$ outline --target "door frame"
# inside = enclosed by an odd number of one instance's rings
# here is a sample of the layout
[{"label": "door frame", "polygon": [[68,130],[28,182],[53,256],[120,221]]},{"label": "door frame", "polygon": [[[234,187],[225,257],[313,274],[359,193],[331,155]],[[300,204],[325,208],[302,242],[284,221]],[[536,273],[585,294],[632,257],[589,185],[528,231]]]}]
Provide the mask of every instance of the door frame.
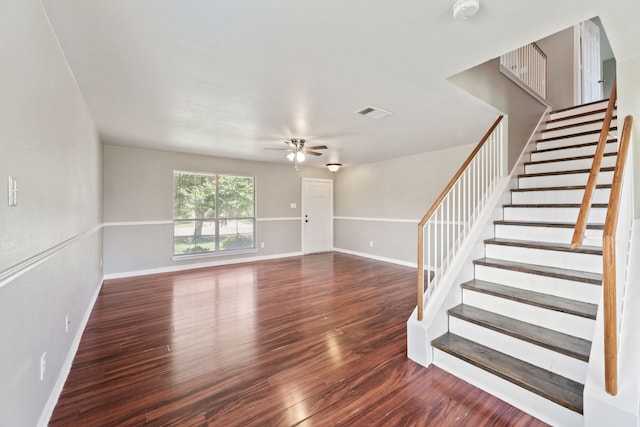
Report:
[{"label": "door frame", "polygon": [[[582,31],[584,21],[574,25],[574,105],[579,105],[584,103],[584,75],[583,52],[582,43],[583,45],[583,29]],[[599,60],[600,74],[600,78],[602,78],[602,61],[600,56]],[[603,99],[603,89],[601,84],[600,89],[600,98]],[[587,19],[592,24],[597,26],[597,24]],[[601,38],[602,36],[602,29],[601,31]]]},{"label": "door frame", "polygon": [[307,254],[305,242],[305,202],[306,198],[305,191],[305,182],[322,182],[330,184],[329,211],[330,209],[330,246],[329,250],[332,251],[334,241],[333,237],[334,221],[333,196],[333,179],[309,178],[302,177],[301,182],[301,251],[303,254]]}]

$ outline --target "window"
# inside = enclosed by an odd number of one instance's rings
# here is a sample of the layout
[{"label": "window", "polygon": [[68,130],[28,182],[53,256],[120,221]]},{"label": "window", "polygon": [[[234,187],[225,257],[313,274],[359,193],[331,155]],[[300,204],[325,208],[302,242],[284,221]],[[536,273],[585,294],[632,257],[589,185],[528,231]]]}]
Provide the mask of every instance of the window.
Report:
[{"label": "window", "polygon": [[249,177],[174,171],[174,255],[196,254],[247,249],[255,248],[255,178]]}]

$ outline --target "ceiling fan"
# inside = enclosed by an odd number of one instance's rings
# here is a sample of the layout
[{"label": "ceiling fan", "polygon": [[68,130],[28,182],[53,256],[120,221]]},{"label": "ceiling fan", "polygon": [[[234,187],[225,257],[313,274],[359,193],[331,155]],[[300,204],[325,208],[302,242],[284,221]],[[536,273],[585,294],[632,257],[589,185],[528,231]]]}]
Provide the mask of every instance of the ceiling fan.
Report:
[{"label": "ceiling fan", "polygon": [[323,154],[314,150],[321,150],[328,149],[327,145],[305,146],[305,139],[297,138],[293,138],[283,142],[289,147],[283,148],[264,148],[270,150],[285,150],[289,152],[285,155],[288,159],[295,164],[297,169],[299,163],[301,163],[305,161],[307,155],[319,156]]}]

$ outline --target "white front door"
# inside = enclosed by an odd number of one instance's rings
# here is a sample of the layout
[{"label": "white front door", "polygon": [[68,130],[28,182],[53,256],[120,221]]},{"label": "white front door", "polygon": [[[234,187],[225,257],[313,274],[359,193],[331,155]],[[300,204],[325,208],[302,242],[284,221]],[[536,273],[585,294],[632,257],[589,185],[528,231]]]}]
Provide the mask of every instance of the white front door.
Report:
[{"label": "white front door", "polygon": [[600,29],[598,25],[591,21],[585,21],[580,24],[581,62],[581,83],[582,103],[586,103],[600,100],[603,98],[602,77],[600,49]]},{"label": "white front door", "polygon": [[332,250],[333,242],[333,215],[332,196],[333,180],[309,179],[303,178],[302,185],[302,212],[303,216],[302,229],[302,235],[303,253],[307,253],[327,252]]}]

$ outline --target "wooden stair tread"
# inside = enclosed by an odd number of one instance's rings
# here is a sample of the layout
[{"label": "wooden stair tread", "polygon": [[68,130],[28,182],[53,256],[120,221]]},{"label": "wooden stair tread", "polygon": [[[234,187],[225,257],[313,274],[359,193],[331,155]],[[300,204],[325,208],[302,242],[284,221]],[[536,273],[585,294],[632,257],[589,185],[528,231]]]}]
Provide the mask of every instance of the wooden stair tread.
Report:
[{"label": "wooden stair tread", "polygon": [[[554,141],[571,138],[573,137],[593,135],[600,135],[601,129],[600,130],[577,132],[572,134],[564,135],[548,138],[541,138],[536,140],[535,142],[543,142]],[[614,131],[618,130],[617,126],[610,126],[608,132]]]},{"label": "wooden stair tread", "polygon": [[[562,150],[569,149],[573,149],[586,147],[595,146],[598,144],[598,140],[592,142],[556,147],[544,149],[540,149],[535,151],[532,151],[531,154],[536,153],[544,153]],[[616,143],[618,138],[610,138],[606,142],[607,144]],[[552,140],[551,138],[546,140],[539,140],[535,142],[543,142]]]},{"label": "wooden stair tread", "polygon": [[[540,191],[544,191],[567,190],[585,190],[586,186],[557,186],[553,187],[545,187],[525,188],[521,188],[513,189],[510,191],[515,192]],[[611,184],[598,184],[595,189],[611,189]]]},{"label": "wooden stair tread", "polygon": [[[547,176],[551,176],[568,175],[575,174],[590,173],[591,169],[578,169],[574,170],[569,170],[546,172],[530,173],[520,174],[516,177],[521,178],[526,178]],[[613,172],[615,168],[613,167],[601,167],[599,172]]]},{"label": "wooden stair tread", "polygon": [[[569,129],[573,127],[577,127],[585,125],[593,124],[598,123],[602,123],[604,122],[604,118],[600,119],[587,120],[582,122],[565,125],[552,128],[546,129],[541,130],[541,133],[554,131],[559,130]],[[611,120],[617,120],[617,115],[613,115]],[[556,122],[553,123],[557,123],[557,120]]]},{"label": "wooden stair tread", "polygon": [[567,244],[552,242],[546,242],[525,240],[498,238],[491,238],[484,241],[485,244],[489,244],[505,246],[520,247],[535,249],[549,250],[553,251],[578,253],[596,255],[602,255],[602,248],[594,246],[582,246],[578,248],[571,248],[571,244]]},{"label": "wooden stair tread", "polygon": [[[593,159],[595,155],[585,155],[587,156],[565,157],[567,158],[552,159],[536,161],[525,162],[524,165],[527,166],[542,164],[568,161],[579,160]],[[609,156],[617,156],[618,152],[609,152],[602,155],[606,157]]]},{"label": "wooden stair tread", "polygon": [[481,265],[494,268],[498,268],[532,274],[572,281],[576,281],[589,284],[598,285],[602,285],[602,274],[547,266],[510,261],[484,257],[486,258],[477,259],[473,261],[474,265]]},{"label": "wooden stair tread", "polygon": [[516,385],[541,396],[575,412],[583,414],[583,395],[584,385],[551,372],[489,348],[448,332],[432,341],[432,346],[450,354]]},{"label": "wooden stair tread", "polygon": [[495,331],[539,346],[588,363],[591,345],[590,341],[505,316],[464,304],[461,304],[447,311],[449,315]]},{"label": "wooden stair tread", "polygon": [[[563,204],[559,203],[560,204],[504,204],[502,208],[579,208],[582,206],[579,204],[573,204],[567,203]],[[603,203],[595,203],[591,205],[591,208],[607,208],[609,204]]]},{"label": "wooden stair tread", "polygon": [[509,286],[474,279],[461,285],[462,288],[530,305],[551,310],[570,314],[584,318],[595,320],[597,312],[597,306],[593,304],[561,297]]},{"label": "wooden stair tread", "polygon": [[547,120],[544,122],[545,124],[554,123],[560,122],[566,120],[570,120],[574,119],[591,115],[606,113],[607,108],[603,108],[601,109],[592,110],[584,112],[555,119],[551,119]]},{"label": "wooden stair tread", "polygon": [[[493,221],[495,225],[527,226],[536,227],[563,228],[575,228],[576,224],[575,222],[555,222],[533,221],[524,221],[502,220]],[[587,225],[587,229],[598,230],[604,230],[604,224],[597,224],[591,223]]]}]

